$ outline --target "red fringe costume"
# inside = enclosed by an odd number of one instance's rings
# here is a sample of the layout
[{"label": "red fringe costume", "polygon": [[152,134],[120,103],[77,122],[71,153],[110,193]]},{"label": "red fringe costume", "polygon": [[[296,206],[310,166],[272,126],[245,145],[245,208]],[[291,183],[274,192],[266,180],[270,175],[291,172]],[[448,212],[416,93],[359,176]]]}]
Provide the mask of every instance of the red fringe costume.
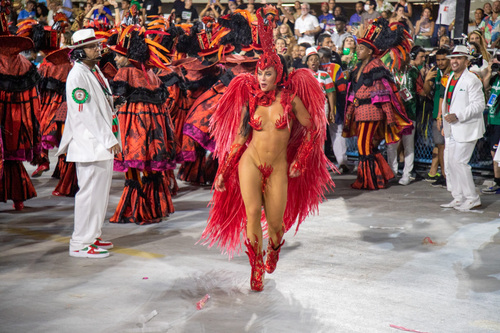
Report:
[{"label": "red fringe costume", "polygon": [[[167,95],[160,79],[149,69],[145,77],[144,70],[131,66],[119,69],[111,85],[114,94],[126,100],[117,113],[120,129],[123,150],[115,159],[114,171],[127,172],[125,187],[119,203],[111,222],[126,223],[132,222],[141,224],[157,222],[174,211],[169,188],[169,180],[164,177],[162,172],[174,168],[175,148],[173,126],[165,105]],[[142,182],[139,176],[139,171],[145,173]]]},{"label": "red fringe costume", "polygon": [[356,67],[351,75],[352,79],[348,86],[347,105],[344,128],[344,137],[358,136],[358,144],[359,160],[357,180],[351,186],[355,189],[366,189],[371,190],[385,188],[388,180],[394,177],[393,173],[385,159],[375,148],[373,143],[374,139],[378,141],[385,139],[386,143],[391,144],[400,141],[400,134],[407,126],[411,126],[411,122],[407,117],[402,102],[390,73],[381,60],[374,58],[365,67],[359,81],[355,81],[358,71]]},{"label": "red fringe costume", "polygon": [[[176,127],[182,125],[182,130],[184,130],[184,126],[188,115],[192,114],[194,109],[198,109],[199,104],[204,102],[202,96],[219,80],[220,76],[224,73],[223,68],[216,63],[210,64],[196,59],[193,61],[182,64],[187,92],[184,107],[187,107],[189,111],[185,113],[182,123],[180,121],[175,124]],[[213,172],[217,167],[216,161],[211,157],[207,157],[205,149],[201,147],[196,148],[196,145],[192,141],[192,147],[188,148],[191,153],[188,160],[184,160],[184,151],[177,157],[177,161],[182,163],[178,172],[178,178],[183,181],[190,182],[197,184],[211,184],[214,179],[215,173]],[[180,136],[180,143],[184,141],[183,135]]]},{"label": "red fringe costume", "polygon": [[[319,203],[324,200],[324,192],[333,188],[333,183],[326,166],[333,166],[328,161],[322,149],[325,137],[326,118],[324,112],[324,96],[317,82],[308,69],[301,69],[290,74],[289,79],[283,88],[281,98],[285,120],[293,117],[291,101],[293,96],[299,96],[311,116],[312,128],[310,132],[311,137],[305,150],[302,144],[305,140],[308,131],[298,121],[294,121],[287,150],[287,160],[289,164],[298,159],[301,164],[301,176],[294,178],[288,177],[287,203],[284,218],[284,232],[288,231],[297,221],[296,231],[308,215],[317,211]],[[207,227],[201,236],[210,247],[217,243],[219,248],[231,257],[241,251],[241,233],[246,234],[246,214],[239,186],[238,161],[251,140],[251,134],[245,145],[241,147],[227,169],[217,171],[227,174],[224,178],[226,191],[215,191],[210,205],[211,209]],[[255,76],[250,74],[240,74],[232,80],[211,120],[212,132],[216,142],[215,155],[224,161],[230,150],[239,127],[242,109],[246,104],[253,112],[257,103],[261,103],[262,96]],[[264,216],[262,222],[265,230],[266,222]],[[250,119],[252,119],[252,111],[250,111]]]},{"label": "red fringe costume", "polygon": [[25,58],[18,53],[29,48],[23,48],[22,44],[25,39],[33,46],[31,40],[22,37],[0,36],[0,90],[0,124],[3,147],[3,157],[4,163],[0,189],[0,201],[14,200],[16,209],[22,209],[22,202],[36,196],[36,192],[30,178],[23,165],[22,161],[31,161],[39,148],[39,138],[37,134],[39,126],[36,116],[40,109],[40,103],[36,87],[39,77],[36,67]]},{"label": "red fringe costume", "polygon": [[[62,136],[67,111],[65,87],[67,77],[72,66],[68,56],[68,50],[62,49],[51,53],[47,56],[39,70],[42,79],[39,84],[42,109],[40,120],[40,129],[42,140],[42,148],[46,151],[58,147]],[[78,189],[78,185],[75,166],[73,162],[66,162],[65,155],[59,157],[53,177],[60,179],[53,193],[53,195],[62,196],[74,197]]]}]

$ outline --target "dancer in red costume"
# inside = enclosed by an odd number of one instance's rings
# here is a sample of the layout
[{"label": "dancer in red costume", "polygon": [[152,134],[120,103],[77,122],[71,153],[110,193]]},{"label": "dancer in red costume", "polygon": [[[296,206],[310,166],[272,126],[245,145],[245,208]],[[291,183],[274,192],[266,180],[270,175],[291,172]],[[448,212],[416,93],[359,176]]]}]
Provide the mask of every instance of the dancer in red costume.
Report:
[{"label": "dancer in red costume", "polygon": [[343,133],[344,137],[358,136],[359,161],[357,180],[350,186],[355,189],[365,189],[372,190],[385,188],[389,179],[394,178],[394,174],[383,156],[376,149],[374,142],[379,142],[383,139],[389,144],[398,142],[404,129],[411,126],[411,122],[406,115],[404,107],[391,73],[379,58],[391,50],[395,63],[400,63],[399,58],[405,58],[411,47],[410,42],[402,27],[396,24],[389,26],[385,20],[380,19],[368,27],[363,38],[359,38],[357,52],[359,63],[352,73],[347,93],[347,105]]},{"label": "dancer in red costume", "polygon": [[14,209],[21,210],[25,207],[23,202],[37,195],[31,180],[24,166],[22,161],[32,161],[37,147],[39,148],[38,121],[35,115],[40,109],[40,103],[36,87],[40,77],[35,66],[19,53],[34,48],[33,42],[30,38],[19,36],[10,36],[8,29],[8,16],[10,12],[10,2],[3,0],[0,5],[0,131],[3,148],[3,176],[0,183],[0,201],[14,200]]},{"label": "dancer in red costume", "polygon": [[[307,68],[292,73],[287,81],[285,66],[273,48],[272,30],[279,15],[275,7],[267,6],[258,12],[259,34],[265,48],[257,66],[256,75],[242,74],[233,79],[222,99],[211,121],[212,131],[216,141],[216,155],[221,161],[214,185],[215,189],[208,224],[202,236],[210,246],[218,242],[218,246],[231,256],[239,252],[241,247],[240,234],[246,235],[247,252],[252,269],[251,278],[251,290],[263,291],[264,270],[270,274],[275,270],[281,248],[284,242],[283,235],[297,221],[297,228],[310,212],[317,210],[318,204],[324,199],[323,192],[334,186],[327,168],[328,162],[322,149],[325,139],[326,118],[324,112],[324,95],[316,80]],[[264,263],[263,239],[265,235],[269,237],[266,262]]]},{"label": "dancer in red costume", "polygon": [[[167,96],[166,91],[157,75],[150,68],[156,66],[164,68],[163,62],[169,61],[160,52],[169,53],[164,47],[150,39],[145,39],[145,30],[136,26],[122,27],[116,44],[109,48],[115,52],[115,59],[119,68],[111,84],[113,95],[118,97],[124,103],[117,112],[117,116],[120,129],[123,151],[115,157],[114,171],[126,172],[126,179],[125,187],[111,222],[126,223],[133,222],[139,224],[160,222],[162,217],[168,216],[174,209],[169,188],[169,180],[164,178],[162,172],[172,168],[175,155],[175,147],[172,122],[165,106]],[[142,180],[139,172],[143,173]],[[160,55],[161,59],[154,55]]]}]

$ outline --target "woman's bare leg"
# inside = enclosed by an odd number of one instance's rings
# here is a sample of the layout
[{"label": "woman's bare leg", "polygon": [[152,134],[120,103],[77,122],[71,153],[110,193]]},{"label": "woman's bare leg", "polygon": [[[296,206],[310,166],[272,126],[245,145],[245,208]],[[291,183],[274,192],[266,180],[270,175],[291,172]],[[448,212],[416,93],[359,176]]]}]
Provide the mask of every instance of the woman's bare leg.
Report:
[{"label": "woman's bare leg", "polygon": [[259,244],[259,251],[262,251],[262,238],[261,215],[262,203],[261,180],[261,174],[257,166],[254,162],[248,151],[243,154],[240,160],[238,168],[239,172],[240,189],[245,207],[247,219],[247,237],[250,241],[252,243],[257,240]]},{"label": "woman's bare leg", "polygon": [[286,161],[278,165],[274,165],[274,169],[268,181],[268,184],[264,193],[264,207],[268,228],[268,234],[270,239],[272,239],[274,244],[278,245],[283,233],[283,219],[287,201],[288,175],[288,170]]}]

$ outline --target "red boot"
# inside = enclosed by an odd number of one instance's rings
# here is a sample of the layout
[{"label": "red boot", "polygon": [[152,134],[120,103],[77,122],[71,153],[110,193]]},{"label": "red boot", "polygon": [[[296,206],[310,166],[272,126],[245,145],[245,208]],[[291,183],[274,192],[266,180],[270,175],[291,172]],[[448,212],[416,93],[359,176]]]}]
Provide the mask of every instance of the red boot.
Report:
[{"label": "red boot", "polygon": [[251,275],[251,280],[250,282],[251,286],[251,290],[256,291],[262,291],[264,286],[263,284],[264,274],[265,274],[264,267],[263,256],[265,255],[265,251],[257,253],[259,246],[257,239],[252,245],[248,238],[245,243],[248,250],[244,252],[249,256],[249,261],[252,268]]},{"label": "red boot", "polygon": [[31,176],[34,178],[39,177],[41,176],[43,172],[49,170],[49,162],[43,162],[45,163],[41,163],[38,167],[32,174]]},{"label": "red boot", "polygon": [[267,256],[265,266],[265,271],[270,274],[273,273],[276,268],[277,263],[279,259],[279,255],[281,248],[285,241],[284,239],[280,244],[280,241],[282,237],[282,234],[278,239],[278,246],[275,246],[275,245],[271,237],[269,237]]},{"label": "red boot", "polygon": [[14,203],[13,207],[16,211],[20,211],[24,209],[24,202],[22,201],[14,201]]}]

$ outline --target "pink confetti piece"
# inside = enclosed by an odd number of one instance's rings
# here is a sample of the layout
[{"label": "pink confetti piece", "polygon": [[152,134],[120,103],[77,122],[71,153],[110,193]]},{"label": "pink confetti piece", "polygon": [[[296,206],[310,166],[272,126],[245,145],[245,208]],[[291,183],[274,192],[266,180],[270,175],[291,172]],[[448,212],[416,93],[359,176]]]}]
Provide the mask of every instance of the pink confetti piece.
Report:
[{"label": "pink confetti piece", "polygon": [[148,277],[144,277],[141,279],[145,280],[150,279]]},{"label": "pink confetti piece", "polygon": [[430,332],[426,332],[410,329],[400,326],[398,326],[391,324],[390,323],[390,327],[393,328],[404,331],[408,332],[419,333],[428,333]]},{"label": "pink confetti piece", "polygon": [[436,243],[432,241],[433,240],[429,237],[425,237],[422,242],[424,244],[429,244],[436,245]]},{"label": "pink confetti piece", "polygon": [[206,302],[210,299],[210,295],[208,294],[206,294],[201,300],[196,303],[197,310],[200,310],[205,306]]}]

